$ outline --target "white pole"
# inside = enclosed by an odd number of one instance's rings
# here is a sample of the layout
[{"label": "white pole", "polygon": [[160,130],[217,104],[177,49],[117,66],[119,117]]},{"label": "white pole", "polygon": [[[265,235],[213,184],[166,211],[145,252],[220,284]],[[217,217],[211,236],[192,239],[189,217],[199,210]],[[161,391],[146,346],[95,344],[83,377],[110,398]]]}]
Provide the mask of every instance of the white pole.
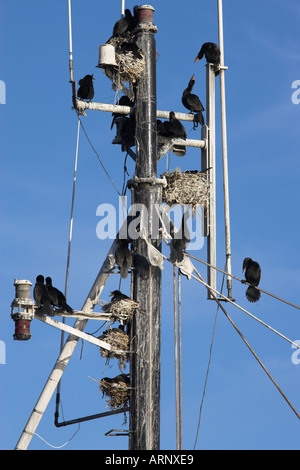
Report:
[{"label": "white pole", "polygon": [[125,14],[125,0],[122,0],[121,7],[121,16],[123,17]]},{"label": "white pole", "polygon": [[68,0],[68,11],[69,29],[69,59],[70,77],[70,82],[73,82],[73,63],[72,44],[72,32],[71,13],[71,0]]},{"label": "white pole", "polygon": [[[218,0],[218,15],[219,37],[220,59],[221,70],[220,71],[220,89],[221,111],[222,137],[223,168],[223,178],[224,200],[225,228],[226,252],[226,258],[227,272],[231,275],[231,250],[230,227],[229,198],[228,173],[227,143],[226,111],[225,90],[225,72],[223,68],[224,66],[224,52],[223,29],[223,19],[222,0]],[[230,276],[227,276],[227,281],[228,297],[231,298],[232,284],[232,280]]]}]

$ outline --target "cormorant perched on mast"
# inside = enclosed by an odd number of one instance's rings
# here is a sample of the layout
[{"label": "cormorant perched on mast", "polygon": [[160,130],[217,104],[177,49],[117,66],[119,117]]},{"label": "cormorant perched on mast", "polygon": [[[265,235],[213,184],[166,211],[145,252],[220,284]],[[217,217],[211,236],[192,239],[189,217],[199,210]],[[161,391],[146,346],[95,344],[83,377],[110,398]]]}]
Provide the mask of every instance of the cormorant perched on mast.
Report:
[{"label": "cormorant perched on mast", "polygon": [[[195,62],[202,59],[204,55],[208,63],[211,63],[216,66],[219,66],[220,62],[220,50],[217,44],[209,42],[205,42],[202,46],[194,62]],[[216,75],[218,75],[220,70],[216,70]]]},{"label": "cormorant perched on mast", "polygon": [[255,261],[248,257],[244,259],[243,264],[243,272],[246,268],[245,274],[245,278],[247,283],[252,284],[248,288],[245,294],[249,302],[257,302],[260,298],[261,294],[259,290],[254,286],[258,286],[261,276],[261,269],[259,263]]},{"label": "cormorant perched on mast", "polygon": [[[176,138],[186,139],[187,134],[185,129],[181,122],[175,117],[175,114],[172,110],[169,114],[169,121],[162,122],[159,120],[157,120],[157,134],[165,137]],[[174,154],[181,157],[186,154],[186,147],[179,145],[175,145],[172,150]]]},{"label": "cormorant perched on mast", "polygon": [[125,239],[118,239],[118,246],[115,252],[115,256],[116,264],[119,266],[120,270],[121,277],[125,279],[128,275],[128,271],[130,268],[132,264],[132,254],[128,247],[129,242]]},{"label": "cormorant perched on mast", "polygon": [[187,211],[183,214],[181,226],[180,230],[176,233],[172,234],[172,240],[170,245],[171,249],[170,256],[170,261],[173,263],[181,263],[185,257],[183,252],[187,247],[190,241],[190,234],[187,225],[187,220],[189,217],[189,212]]},{"label": "cormorant perched on mast", "polygon": [[54,312],[51,306],[50,298],[48,290],[44,283],[44,276],[39,274],[36,278],[36,283],[34,287],[33,294],[35,301],[37,305],[42,311],[45,314],[52,316],[54,315]]},{"label": "cormorant perched on mast", "polygon": [[52,280],[49,276],[46,279],[46,286],[48,290],[51,303],[53,306],[58,307],[64,310],[69,313],[73,313],[73,309],[66,303],[66,299],[63,293],[56,288],[52,286]]},{"label": "cormorant perched on mast", "polygon": [[189,110],[194,113],[196,113],[194,116],[194,122],[197,126],[199,122],[202,127],[204,124],[204,118],[202,113],[205,109],[201,101],[197,95],[191,93],[195,83],[195,81],[194,74],[191,79],[189,81],[188,86],[184,91],[182,97],[182,104]]},{"label": "cormorant perched on mast", "polygon": [[78,98],[91,101],[93,99],[94,95],[94,91],[93,80],[95,80],[92,73],[92,75],[87,75],[83,78],[79,80],[79,84],[80,86],[77,93]]},{"label": "cormorant perched on mast", "polygon": [[[118,104],[117,105],[133,107],[133,102],[127,95],[123,95],[123,97],[122,95],[116,104]],[[112,118],[111,129],[112,129],[114,124],[115,124],[116,119],[124,116],[124,114],[118,113],[114,112],[116,113],[112,113],[113,119]]]},{"label": "cormorant perched on mast", "polygon": [[124,36],[129,29],[133,29],[133,23],[135,20],[131,13],[130,9],[125,9],[125,16],[118,20],[115,24],[113,28],[113,32],[111,37],[108,39],[107,44],[112,38],[116,38]]}]

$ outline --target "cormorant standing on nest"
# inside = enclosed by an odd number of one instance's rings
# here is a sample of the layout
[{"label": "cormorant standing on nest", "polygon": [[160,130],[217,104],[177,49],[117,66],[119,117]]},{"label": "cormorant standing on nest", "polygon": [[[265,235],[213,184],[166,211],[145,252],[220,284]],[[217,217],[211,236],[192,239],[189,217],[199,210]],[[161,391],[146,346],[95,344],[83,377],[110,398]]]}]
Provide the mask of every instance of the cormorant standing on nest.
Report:
[{"label": "cormorant standing on nest", "polygon": [[111,37],[108,39],[107,43],[113,38],[118,37],[116,38],[121,37],[125,35],[129,28],[131,28],[133,23],[133,18],[130,10],[129,9],[125,9],[125,16],[118,20],[115,24],[113,28],[113,32]]},{"label": "cormorant standing on nest", "polygon": [[46,286],[48,290],[51,303],[53,306],[58,307],[69,313],[73,313],[73,309],[66,303],[66,299],[63,293],[56,288],[52,286],[52,280],[49,276],[46,279]]},{"label": "cormorant standing on nest", "polygon": [[257,302],[260,298],[261,294],[259,290],[254,286],[258,286],[260,281],[261,275],[261,269],[259,263],[255,261],[248,257],[244,259],[243,264],[243,272],[246,268],[245,274],[245,278],[247,283],[252,284],[248,288],[245,294],[249,302]]},{"label": "cormorant standing on nest", "polygon": [[129,242],[125,239],[119,239],[118,242],[118,246],[115,252],[115,256],[116,264],[119,266],[120,270],[121,277],[125,279],[128,275],[128,271],[130,268],[132,264],[132,254],[128,247]]},{"label": "cormorant standing on nest", "polygon": [[112,290],[110,297],[112,297],[112,298],[111,302],[115,302],[126,299],[129,299],[129,297],[118,290],[114,290],[113,292]]},{"label": "cormorant standing on nest", "polygon": [[[128,106],[132,107],[133,105],[133,103],[127,95],[122,95],[124,96],[121,96],[117,103],[117,105]],[[112,113],[113,119],[112,118],[111,129],[112,129],[114,124],[115,124],[116,119],[120,117],[124,117],[124,114],[116,113]]]},{"label": "cormorant standing on nest", "polygon": [[[185,129],[181,122],[175,117],[175,114],[172,110],[169,115],[169,121],[165,121],[163,124],[162,122],[164,135],[167,137],[176,138],[186,139],[187,134]],[[173,147],[173,153],[181,157],[185,155],[186,153],[186,146],[176,145],[174,146]]]},{"label": "cormorant standing on nest", "polygon": [[91,101],[93,99],[94,95],[94,91],[93,80],[96,80],[93,78],[93,74],[91,75],[87,75],[83,78],[79,80],[79,84],[80,86],[77,93],[78,98]]},{"label": "cormorant standing on nest", "polygon": [[[218,66],[220,63],[220,50],[216,43],[207,42],[202,45],[202,46],[194,62],[195,62],[202,59],[204,55],[208,63],[212,63],[213,65]],[[216,75],[218,75],[220,71],[216,71]]]},{"label": "cormorant standing on nest", "polygon": [[33,294],[36,303],[39,309],[40,307],[42,311],[42,312],[50,316],[54,316],[54,312],[51,306],[50,298],[48,290],[44,283],[44,276],[40,275],[39,274],[36,278],[36,283],[34,287]]},{"label": "cormorant standing on nest", "polygon": [[180,231],[173,235],[171,243],[170,261],[173,263],[181,263],[185,257],[183,252],[187,247],[190,240],[190,235],[189,231],[187,227],[187,220],[189,216],[189,212],[187,211],[183,214],[181,226]]},{"label": "cormorant standing on nest", "polygon": [[191,93],[195,83],[195,79],[193,75],[188,84],[188,86],[184,91],[182,97],[182,104],[189,110],[194,113],[196,113],[194,116],[194,122],[197,126],[199,122],[202,127],[204,124],[204,118],[202,112],[205,109],[201,101],[197,95]]}]

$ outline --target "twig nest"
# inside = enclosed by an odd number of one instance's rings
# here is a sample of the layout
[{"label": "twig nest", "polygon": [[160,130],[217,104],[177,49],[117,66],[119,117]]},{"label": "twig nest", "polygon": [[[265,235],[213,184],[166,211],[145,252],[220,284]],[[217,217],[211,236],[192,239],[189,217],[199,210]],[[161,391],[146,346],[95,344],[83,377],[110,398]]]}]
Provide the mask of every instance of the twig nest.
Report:
[{"label": "twig nest", "polygon": [[107,406],[114,410],[127,406],[129,402],[130,389],[129,386],[129,378],[126,374],[122,374],[112,379],[106,377],[99,381],[99,388],[105,398],[107,402]]},{"label": "twig nest", "polygon": [[125,332],[118,328],[113,328],[115,329],[110,329],[106,331],[100,336],[98,338],[110,344],[113,350],[118,350],[122,352],[109,351],[105,349],[100,347],[100,352],[102,357],[109,359],[114,358],[118,359],[119,363],[119,367],[121,371],[125,368],[125,362],[128,360],[128,356],[125,351],[129,351],[129,336]]},{"label": "twig nest", "polygon": [[125,37],[124,39],[120,38],[110,40],[110,44],[115,45],[115,58],[119,75],[119,79],[121,83],[126,82],[130,82],[135,83],[142,75],[144,69],[145,61],[144,54],[141,50],[136,47],[136,50],[126,50],[128,42],[131,45],[136,43],[132,43],[130,37]]},{"label": "twig nest", "polygon": [[167,181],[167,185],[163,187],[162,200],[169,205],[177,204],[184,205],[191,205],[194,212],[199,204],[207,208],[210,195],[209,189],[210,185],[207,174],[196,171],[188,171],[182,172],[179,168],[174,171],[160,176],[164,176]]},{"label": "twig nest", "polygon": [[130,320],[136,312],[139,309],[142,313],[146,313],[140,309],[139,304],[133,300],[126,298],[127,299],[122,299],[109,302],[101,307],[104,313],[111,313],[114,321],[118,321],[122,323]]}]

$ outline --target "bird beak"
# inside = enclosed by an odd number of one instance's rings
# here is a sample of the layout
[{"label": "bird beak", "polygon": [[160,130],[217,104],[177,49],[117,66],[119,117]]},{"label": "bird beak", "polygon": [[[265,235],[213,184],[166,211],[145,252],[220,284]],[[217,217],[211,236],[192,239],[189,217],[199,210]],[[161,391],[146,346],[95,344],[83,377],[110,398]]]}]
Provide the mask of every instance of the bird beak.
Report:
[{"label": "bird beak", "polygon": [[191,79],[191,80],[195,81],[194,77],[194,73]]},{"label": "bird beak", "polygon": [[194,63],[198,61],[199,59],[197,56],[196,59],[195,58]]}]

